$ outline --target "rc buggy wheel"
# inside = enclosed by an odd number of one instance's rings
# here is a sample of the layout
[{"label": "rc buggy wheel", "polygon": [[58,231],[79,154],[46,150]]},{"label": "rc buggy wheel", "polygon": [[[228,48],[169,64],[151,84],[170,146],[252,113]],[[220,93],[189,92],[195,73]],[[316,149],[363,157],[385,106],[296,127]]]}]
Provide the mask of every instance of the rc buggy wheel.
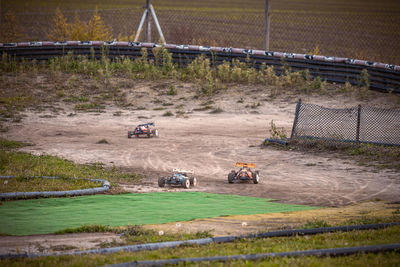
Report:
[{"label": "rc buggy wheel", "polygon": [[230,171],[232,172],[228,174],[228,182],[230,183],[234,183],[235,175],[236,177],[235,171]]},{"label": "rc buggy wheel", "polygon": [[197,184],[197,179],[195,177],[191,177],[193,178],[190,178],[190,185],[192,186],[196,186]]},{"label": "rc buggy wheel", "polygon": [[254,177],[253,178],[253,182],[254,184],[258,184],[259,182],[259,178],[260,180],[259,176],[259,172],[257,171],[256,170]]},{"label": "rc buggy wheel", "polygon": [[158,137],[159,135],[158,131],[156,128],[153,132],[153,136]]},{"label": "rc buggy wheel", "polygon": [[190,187],[190,180],[188,178],[184,178],[182,184],[182,185],[185,189],[189,189]]},{"label": "rc buggy wheel", "polygon": [[131,138],[132,137],[132,133],[130,132],[128,132],[128,138]]},{"label": "rc buggy wheel", "polygon": [[165,187],[165,182],[166,184],[165,179],[164,177],[160,177],[158,180],[158,183],[159,187]]}]

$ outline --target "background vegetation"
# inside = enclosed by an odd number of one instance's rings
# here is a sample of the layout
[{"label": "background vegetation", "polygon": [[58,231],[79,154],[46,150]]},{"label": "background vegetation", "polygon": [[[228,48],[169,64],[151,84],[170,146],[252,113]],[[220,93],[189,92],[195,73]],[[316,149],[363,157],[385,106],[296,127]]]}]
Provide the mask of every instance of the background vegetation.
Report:
[{"label": "background vegetation", "polygon": [[[400,7],[396,0],[373,1],[369,0],[327,0],[323,1],[313,0],[302,1],[285,0],[281,1],[271,1],[270,50],[303,53],[310,53],[373,60],[400,65],[400,55],[395,52],[400,50]],[[265,1],[237,1],[189,1],[152,0],[167,42],[171,43],[227,46],[263,49],[264,6]],[[136,31],[143,12],[144,0],[86,1],[71,1],[63,2],[47,0],[18,1],[2,0],[3,35],[0,41],[14,41],[19,40],[40,41],[55,37],[49,33],[55,25],[54,19],[58,7],[66,20],[64,24],[89,25],[97,6],[98,13],[108,34],[103,36],[112,39],[125,40],[132,39]],[[158,41],[158,36],[153,24],[152,41]],[[10,19],[6,15],[9,11],[15,18],[13,24],[7,23]],[[11,26],[17,29],[12,39],[8,33]],[[70,38],[76,38],[89,35],[75,32]],[[144,41],[144,33],[140,39]]]}]

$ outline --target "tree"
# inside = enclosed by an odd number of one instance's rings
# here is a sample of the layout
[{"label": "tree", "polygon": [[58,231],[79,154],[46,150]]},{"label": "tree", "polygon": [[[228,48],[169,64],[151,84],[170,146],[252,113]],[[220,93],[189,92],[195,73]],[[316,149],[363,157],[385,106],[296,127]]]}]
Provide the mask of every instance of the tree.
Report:
[{"label": "tree", "polygon": [[88,40],[92,40],[107,41],[112,40],[112,33],[111,35],[112,30],[111,28],[105,25],[100,16],[98,12],[97,6],[92,17],[89,22],[88,25],[87,30],[88,28],[87,34]]},{"label": "tree", "polygon": [[5,22],[1,24],[0,31],[1,41],[5,43],[12,42],[17,42],[21,36],[19,32],[19,27],[14,13],[10,10],[5,14],[4,21]]},{"label": "tree", "polygon": [[54,26],[48,35],[48,39],[55,41],[67,41],[69,37],[70,39],[71,29],[71,25],[68,24],[66,19],[59,8],[56,8],[56,13],[53,19],[54,25]]},{"label": "tree", "polygon": [[83,41],[90,40],[88,34],[88,27],[86,23],[80,20],[79,16],[77,12],[75,12],[75,14],[74,23],[71,25],[70,30],[71,28],[70,35],[70,39],[73,40],[79,40]]}]

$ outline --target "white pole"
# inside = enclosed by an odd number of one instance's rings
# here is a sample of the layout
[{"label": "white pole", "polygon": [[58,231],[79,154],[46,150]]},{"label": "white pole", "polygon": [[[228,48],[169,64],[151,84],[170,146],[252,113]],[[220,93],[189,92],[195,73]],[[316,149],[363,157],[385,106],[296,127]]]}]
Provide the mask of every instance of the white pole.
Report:
[{"label": "white pole", "polygon": [[150,6],[150,10],[152,15],[157,29],[161,39],[164,44],[166,43],[165,40],[165,39],[160,26],[154,9],[151,3]]},{"label": "white pole", "polygon": [[147,15],[148,11],[146,8],[145,10],[142,17],[138,28],[135,36],[134,42],[137,42],[141,32],[142,32],[142,28]]}]

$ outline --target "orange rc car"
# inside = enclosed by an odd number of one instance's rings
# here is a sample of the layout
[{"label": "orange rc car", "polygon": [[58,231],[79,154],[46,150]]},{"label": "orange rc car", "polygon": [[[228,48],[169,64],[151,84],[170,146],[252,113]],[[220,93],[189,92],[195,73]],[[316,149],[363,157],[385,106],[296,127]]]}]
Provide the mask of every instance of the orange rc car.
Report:
[{"label": "orange rc car", "polygon": [[253,163],[241,163],[237,162],[235,167],[239,167],[241,168],[237,171],[233,170],[228,174],[228,182],[230,183],[234,183],[237,181],[253,181],[254,185],[259,183],[259,171],[254,170],[250,170],[255,168],[255,164]]}]

